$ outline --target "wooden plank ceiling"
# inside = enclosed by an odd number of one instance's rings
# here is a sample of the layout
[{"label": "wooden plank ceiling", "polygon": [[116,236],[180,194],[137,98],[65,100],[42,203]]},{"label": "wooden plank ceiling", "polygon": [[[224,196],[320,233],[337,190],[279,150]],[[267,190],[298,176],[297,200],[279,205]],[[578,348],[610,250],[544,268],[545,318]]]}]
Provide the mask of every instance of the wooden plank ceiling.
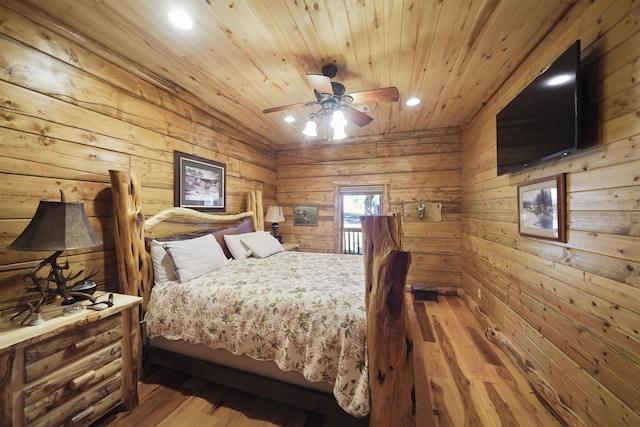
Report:
[{"label": "wooden plank ceiling", "polygon": [[[351,123],[345,128],[348,136],[365,136],[457,126],[469,121],[515,68],[575,3],[570,0],[296,0],[59,0],[53,1],[29,0],[23,3],[23,13],[34,18],[49,20],[89,48],[97,51],[103,45],[121,55],[120,64],[128,63],[161,81],[195,96],[221,120],[241,129],[247,136],[274,146],[305,140],[301,132],[310,113],[319,110],[318,105],[264,115],[261,110],[271,107],[316,100],[304,73],[320,73],[324,64],[338,65],[338,73],[334,80],[345,84],[347,93],[396,85],[400,94],[400,102],[366,104],[373,121],[362,129]],[[190,31],[172,27],[167,18],[170,8],[177,5],[193,17],[194,25]],[[416,107],[408,107],[403,103],[410,97],[418,97],[423,101]],[[286,124],[283,119],[288,113],[297,120]]]}]

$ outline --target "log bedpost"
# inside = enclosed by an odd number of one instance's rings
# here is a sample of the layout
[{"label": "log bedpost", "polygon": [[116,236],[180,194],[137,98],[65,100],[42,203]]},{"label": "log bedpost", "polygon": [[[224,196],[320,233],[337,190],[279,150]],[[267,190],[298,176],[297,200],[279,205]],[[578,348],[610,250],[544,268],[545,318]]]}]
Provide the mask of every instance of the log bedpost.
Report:
[{"label": "log bedpost", "polygon": [[146,312],[153,281],[153,272],[151,265],[150,254],[145,250],[144,233],[144,215],[141,210],[141,186],[135,175],[123,171],[109,170],[114,210],[114,223],[115,245],[118,268],[119,284],[119,289],[121,293],[143,297],[142,312]]},{"label": "log bedpost", "polygon": [[365,301],[367,309],[367,336],[369,380],[371,407],[369,418],[371,427],[385,427],[389,426],[408,427],[415,427],[415,397],[413,367],[413,345],[408,322],[408,314],[405,302],[405,285],[412,254],[401,250],[402,229],[400,216],[361,216],[365,273]]},{"label": "log bedpost", "polygon": [[264,215],[262,201],[262,192],[258,190],[253,190],[248,192],[247,197],[247,211],[253,212],[254,230],[264,230],[265,226],[264,221]]}]

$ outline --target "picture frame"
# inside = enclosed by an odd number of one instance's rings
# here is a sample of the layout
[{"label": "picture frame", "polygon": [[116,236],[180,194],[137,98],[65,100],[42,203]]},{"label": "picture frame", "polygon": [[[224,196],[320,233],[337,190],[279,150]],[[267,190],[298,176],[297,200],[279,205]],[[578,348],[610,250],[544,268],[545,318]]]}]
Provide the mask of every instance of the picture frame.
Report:
[{"label": "picture frame", "polygon": [[318,226],[318,205],[294,205],[294,226]]},{"label": "picture frame", "polygon": [[174,151],[174,206],[189,208],[201,211],[226,212],[226,164],[178,151]]},{"label": "picture frame", "polygon": [[526,182],[518,186],[518,222],[520,235],[545,239],[562,242],[567,242],[566,211],[566,176],[565,173],[537,180]]}]

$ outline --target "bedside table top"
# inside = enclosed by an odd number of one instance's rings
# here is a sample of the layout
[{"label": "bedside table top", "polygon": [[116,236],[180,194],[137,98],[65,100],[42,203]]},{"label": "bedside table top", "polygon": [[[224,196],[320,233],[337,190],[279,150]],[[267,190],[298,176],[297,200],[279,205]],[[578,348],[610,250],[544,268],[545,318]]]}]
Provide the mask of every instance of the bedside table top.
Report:
[{"label": "bedside table top", "polygon": [[[93,310],[86,307],[91,301],[80,301],[83,309],[64,315],[64,308],[69,306],[62,306],[57,300],[45,306],[40,310],[45,323],[34,326],[20,324],[27,314],[23,313],[14,320],[10,320],[14,313],[8,314],[3,313],[0,317],[0,350],[4,350],[22,342],[47,334],[60,328],[79,323],[91,323],[107,317],[141,303],[142,298],[135,296],[114,293],[114,302],[112,306],[100,311]],[[96,300],[106,301],[109,293],[96,292]]]}]

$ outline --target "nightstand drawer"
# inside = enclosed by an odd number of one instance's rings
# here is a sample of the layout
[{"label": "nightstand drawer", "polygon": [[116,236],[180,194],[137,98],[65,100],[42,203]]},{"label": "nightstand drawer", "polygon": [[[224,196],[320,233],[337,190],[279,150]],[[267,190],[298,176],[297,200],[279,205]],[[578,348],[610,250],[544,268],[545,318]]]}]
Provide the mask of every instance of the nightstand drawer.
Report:
[{"label": "nightstand drawer", "polygon": [[92,385],[110,376],[120,372],[122,365],[122,346],[117,342],[109,346],[85,357],[34,382],[26,384],[24,392],[24,400],[25,414],[32,414],[26,417],[29,419],[45,410],[82,392]]},{"label": "nightstand drawer", "polygon": [[[120,389],[122,381],[122,377],[119,372],[86,390],[82,393],[78,393],[66,400],[44,410],[27,412],[25,407],[25,424],[35,427],[38,426],[77,425],[86,419],[99,412],[103,413],[115,406],[120,402]],[[106,406],[100,402],[102,401],[111,402],[110,406],[97,410],[96,407]]]},{"label": "nightstand drawer", "polygon": [[110,343],[121,339],[122,331],[120,313],[95,324],[67,332],[61,335],[25,348],[25,381],[30,382],[37,379],[46,374],[61,367],[66,366],[71,362],[80,358]]}]

